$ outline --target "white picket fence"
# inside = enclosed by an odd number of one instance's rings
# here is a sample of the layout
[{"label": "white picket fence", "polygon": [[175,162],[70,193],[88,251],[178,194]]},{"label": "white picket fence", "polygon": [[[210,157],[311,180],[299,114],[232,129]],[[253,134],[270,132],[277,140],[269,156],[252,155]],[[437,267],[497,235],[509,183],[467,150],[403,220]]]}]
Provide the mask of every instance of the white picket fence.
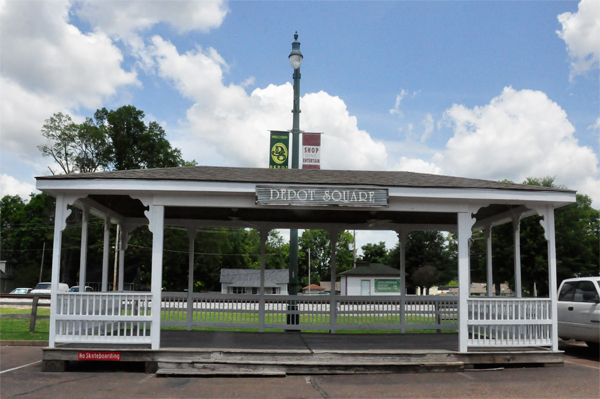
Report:
[{"label": "white picket fence", "polygon": [[103,343],[146,344],[151,343],[150,332],[152,326],[150,306],[152,295],[148,293],[58,293],[57,298],[57,308],[51,310],[55,315],[56,328],[55,343]]},{"label": "white picket fence", "polygon": [[256,295],[244,295],[200,293],[194,293],[192,297],[192,306],[188,308],[188,293],[165,292],[162,297],[162,326],[241,328],[300,330],[369,330],[444,329],[457,330],[457,298],[440,296],[409,296],[404,298],[397,296],[366,297],[362,296],[337,296],[332,298],[326,295],[305,296],[275,295],[266,295],[262,298]]},{"label": "white picket fence", "polygon": [[552,323],[551,300],[535,298],[482,298],[474,299],[470,298],[468,302],[468,325],[469,331],[468,346],[475,347],[504,346],[552,346]]},{"label": "white picket fence", "polygon": [[[66,343],[151,344],[151,330],[162,326],[236,328],[300,330],[328,330],[334,332],[338,330],[457,330],[459,312],[457,296],[393,296],[371,297],[360,296],[296,295],[241,295],[210,293],[194,293],[189,307],[187,293],[167,292],[162,294],[160,326],[153,326],[151,311],[152,294],[133,293],[58,293],[56,309],[50,309],[56,324],[54,343]],[[468,347],[487,347],[552,346],[551,300],[534,298],[504,298],[468,298],[467,305]]]}]

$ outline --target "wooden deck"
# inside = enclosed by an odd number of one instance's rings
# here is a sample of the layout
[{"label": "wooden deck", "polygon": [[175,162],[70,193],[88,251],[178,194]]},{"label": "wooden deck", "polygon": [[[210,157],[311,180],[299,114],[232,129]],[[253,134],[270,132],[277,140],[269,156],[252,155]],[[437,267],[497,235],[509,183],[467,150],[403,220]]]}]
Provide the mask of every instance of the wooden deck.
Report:
[{"label": "wooden deck", "polygon": [[161,350],[152,350],[146,345],[94,345],[68,344],[53,349],[44,348],[44,371],[64,371],[66,361],[77,361],[79,351],[119,352],[121,361],[145,362],[147,372],[154,372],[160,375],[260,375],[283,376],[287,374],[332,374],[460,371],[466,368],[491,367],[503,367],[514,364],[527,365],[563,365],[563,355],[544,348],[512,348],[473,350],[466,353],[458,353],[458,335],[454,333],[434,334],[334,334],[287,332],[260,333],[255,332],[162,330],[161,335]]}]

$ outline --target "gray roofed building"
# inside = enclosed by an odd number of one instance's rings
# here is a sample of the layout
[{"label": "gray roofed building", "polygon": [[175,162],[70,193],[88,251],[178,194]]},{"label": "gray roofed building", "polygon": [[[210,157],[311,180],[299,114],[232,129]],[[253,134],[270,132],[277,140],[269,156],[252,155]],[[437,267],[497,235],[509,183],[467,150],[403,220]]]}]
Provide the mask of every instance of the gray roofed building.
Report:
[{"label": "gray roofed building", "polygon": [[341,273],[339,273],[340,276],[345,275],[382,275],[399,276],[400,271],[399,270],[383,264],[377,263],[372,263],[362,266],[357,266],[357,267]]},{"label": "gray roofed building", "polygon": [[[258,294],[260,287],[260,270],[254,269],[221,269],[220,283],[222,288],[221,292],[224,294]],[[287,288],[289,281],[289,269],[265,270],[265,289],[267,294],[278,294],[287,295]]]},{"label": "gray roofed building", "polygon": [[380,263],[367,263],[339,274],[340,276],[341,295],[358,295],[362,296],[381,295],[391,295],[400,294],[401,284],[400,270],[391,267]]}]

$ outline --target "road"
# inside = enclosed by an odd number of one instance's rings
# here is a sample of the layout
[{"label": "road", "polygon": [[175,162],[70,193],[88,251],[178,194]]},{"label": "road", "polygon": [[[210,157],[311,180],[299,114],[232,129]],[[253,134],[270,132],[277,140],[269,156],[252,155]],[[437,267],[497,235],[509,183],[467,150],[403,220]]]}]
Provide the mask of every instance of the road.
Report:
[{"label": "road", "polygon": [[282,378],[162,378],[143,373],[142,367],[108,362],[97,364],[88,363],[66,373],[42,373],[40,360],[42,355],[40,347],[0,346],[0,398],[220,398],[596,398],[600,398],[600,371],[598,354],[592,354],[583,343],[561,343],[561,347],[566,353],[564,367],[530,368],[514,368],[494,370],[467,371],[458,373],[301,376],[289,376]]}]

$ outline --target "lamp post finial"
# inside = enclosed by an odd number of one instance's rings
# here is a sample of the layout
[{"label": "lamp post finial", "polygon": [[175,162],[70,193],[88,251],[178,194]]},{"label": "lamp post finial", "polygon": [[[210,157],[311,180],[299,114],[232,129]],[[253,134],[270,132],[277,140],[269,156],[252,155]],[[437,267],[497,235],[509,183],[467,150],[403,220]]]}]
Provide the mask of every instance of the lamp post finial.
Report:
[{"label": "lamp post finial", "polygon": [[295,42],[296,41],[298,40],[298,35],[297,30],[294,35]]}]

